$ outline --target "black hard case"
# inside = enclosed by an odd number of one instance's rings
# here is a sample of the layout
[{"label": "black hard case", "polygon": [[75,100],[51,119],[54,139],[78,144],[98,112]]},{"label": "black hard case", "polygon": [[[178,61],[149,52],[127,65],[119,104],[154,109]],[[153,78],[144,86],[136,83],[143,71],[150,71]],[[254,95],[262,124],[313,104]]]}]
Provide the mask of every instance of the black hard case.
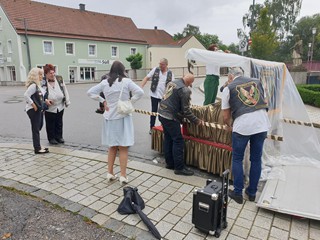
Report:
[{"label": "black hard case", "polygon": [[207,184],[204,188],[195,190],[194,192],[193,199],[192,222],[195,226],[195,227],[216,237],[220,236],[221,231],[227,227],[227,212],[228,194],[229,170],[226,170],[223,174],[222,181],[220,182],[210,180],[207,180]]}]

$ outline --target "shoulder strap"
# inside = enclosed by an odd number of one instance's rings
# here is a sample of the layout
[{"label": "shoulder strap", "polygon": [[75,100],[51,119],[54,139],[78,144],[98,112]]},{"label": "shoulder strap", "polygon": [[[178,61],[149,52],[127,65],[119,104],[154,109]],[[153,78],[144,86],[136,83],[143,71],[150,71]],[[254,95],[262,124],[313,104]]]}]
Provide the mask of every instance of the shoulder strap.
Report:
[{"label": "shoulder strap", "polygon": [[[123,87],[124,83],[124,79],[122,79],[122,83],[120,95],[119,96],[119,100],[121,100],[122,93],[123,91],[123,89],[124,85]],[[118,77],[117,80],[119,80]]]},{"label": "shoulder strap", "polygon": [[61,75],[56,75],[56,79],[58,82],[58,84],[64,96],[65,96],[65,92],[63,86],[63,79]]}]

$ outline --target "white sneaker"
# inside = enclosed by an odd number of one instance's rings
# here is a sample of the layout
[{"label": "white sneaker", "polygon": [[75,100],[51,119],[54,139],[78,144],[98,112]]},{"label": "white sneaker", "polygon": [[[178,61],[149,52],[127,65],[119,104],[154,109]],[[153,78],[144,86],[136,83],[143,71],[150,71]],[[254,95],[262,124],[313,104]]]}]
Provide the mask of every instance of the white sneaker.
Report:
[{"label": "white sneaker", "polygon": [[112,181],[117,179],[117,176],[110,173],[107,173],[107,179],[108,181]]},{"label": "white sneaker", "polygon": [[121,184],[125,184],[129,182],[127,181],[129,181],[127,177],[120,176],[119,180]]}]

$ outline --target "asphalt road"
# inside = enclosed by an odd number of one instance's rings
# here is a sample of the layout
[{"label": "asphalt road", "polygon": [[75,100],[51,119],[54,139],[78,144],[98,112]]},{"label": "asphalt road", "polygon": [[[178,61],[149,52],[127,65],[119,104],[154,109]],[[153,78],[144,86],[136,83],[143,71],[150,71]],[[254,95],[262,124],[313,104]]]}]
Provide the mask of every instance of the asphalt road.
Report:
[{"label": "asphalt road", "polygon": [[[94,113],[98,106],[98,102],[91,100],[86,94],[87,90],[95,84],[89,83],[87,84],[71,84],[67,85],[71,101],[71,105],[65,110],[64,119],[64,137],[66,144],[71,143],[86,145],[90,145],[101,146],[101,137],[102,115]],[[5,137],[22,138],[31,140],[31,126],[27,115],[24,110],[25,106],[23,95],[26,88],[23,86],[4,86],[0,88],[0,107],[1,111],[0,126],[0,136]],[[160,155],[151,149],[151,137],[149,134],[149,116],[137,113],[133,113],[135,132],[135,145],[130,147],[129,151],[151,157],[156,157]],[[151,105],[149,94],[149,90],[150,82],[144,87],[145,94],[135,105],[135,108],[150,111]],[[198,87],[203,81],[203,79],[196,79],[192,91],[192,104],[202,105],[203,101],[203,94]],[[48,145],[45,128],[41,130],[41,141],[43,145]],[[157,120],[156,125],[161,123]]]}]

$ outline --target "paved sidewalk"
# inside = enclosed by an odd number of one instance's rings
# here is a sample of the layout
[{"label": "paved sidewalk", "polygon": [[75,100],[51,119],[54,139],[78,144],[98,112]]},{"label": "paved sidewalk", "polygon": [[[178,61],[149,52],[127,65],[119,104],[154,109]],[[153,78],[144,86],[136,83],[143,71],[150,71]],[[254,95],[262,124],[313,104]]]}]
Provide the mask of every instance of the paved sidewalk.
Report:
[{"label": "paved sidewalk", "polygon": [[[43,155],[33,155],[32,144],[8,143],[0,143],[0,186],[12,187],[29,193],[52,203],[57,204],[70,211],[87,217],[100,225],[123,235],[131,239],[154,239],[138,216],[139,215],[119,215],[116,210],[123,197],[123,188],[118,181],[108,183],[106,179],[106,155],[102,154],[64,148],[50,147],[50,153]],[[216,238],[201,232],[193,227],[191,220],[193,189],[204,186],[206,179],[195,176],[188,177],[176,176],[172,171],[151,163],[130,160],[128,164],[128,176],[130,181],[129,185],[138,187],[139,192],[146,203],[146,207],[143,211],[154,222],[164,239],[172,240],[187,239],[191,240],[204,239],[214,239]],[[228,207],[228,229],[223,230],[219,239],[315,239],[320,239],[320,221],[301,219],[257,208],[253,202],[246,201],[242,206],[230,200]],[[119,172],[118,164],[114,171]]]}]

